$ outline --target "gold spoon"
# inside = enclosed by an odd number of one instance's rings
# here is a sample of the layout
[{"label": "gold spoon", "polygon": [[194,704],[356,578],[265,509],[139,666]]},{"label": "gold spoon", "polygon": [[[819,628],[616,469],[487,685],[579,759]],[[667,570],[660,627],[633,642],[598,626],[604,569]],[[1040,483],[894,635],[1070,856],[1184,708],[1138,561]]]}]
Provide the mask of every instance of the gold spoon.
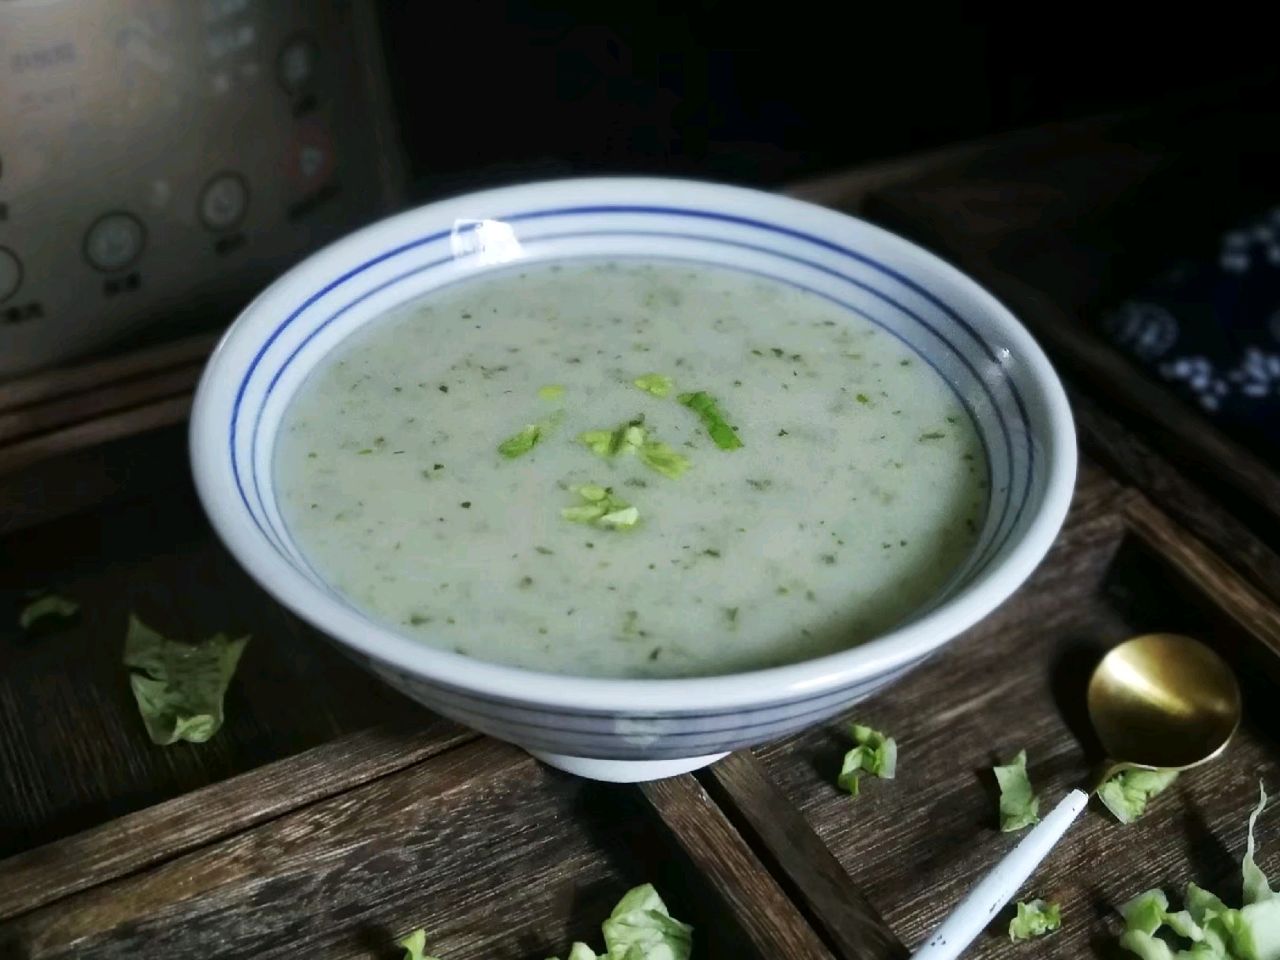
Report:
[{"label": "gold spoon", "polygon": [[[1099,785],[1125,770],[1180,771],[1205,763],[1221,754],[1237,728],[1241,717],[1241,699],[1237,681],[1229,666],[1212,650],[1191,638],[1173,634],[1150,634],[1133,638],[1113,648],[1101,661],[1091,677],[1087,697],[1088,714],[1108,757]],[[1013,896],[1084,809],[1089,796],[1079,789],[1070,791],[973,889],[912,956],[912,960],[955,960]]]},{"label": "gold spoon", "polygon": [[1204,644],[1182,635],[1159,633],[1133,637],[1110,650],[1095,669],[1088,686],[1087,705],[1090,720],[1108,757],[1099,785],[1125,770],[1180,771],[1211,761],[1223,752],[1240,723],[1242,709],[1239,687],[1233,671],[1221,657]]}]

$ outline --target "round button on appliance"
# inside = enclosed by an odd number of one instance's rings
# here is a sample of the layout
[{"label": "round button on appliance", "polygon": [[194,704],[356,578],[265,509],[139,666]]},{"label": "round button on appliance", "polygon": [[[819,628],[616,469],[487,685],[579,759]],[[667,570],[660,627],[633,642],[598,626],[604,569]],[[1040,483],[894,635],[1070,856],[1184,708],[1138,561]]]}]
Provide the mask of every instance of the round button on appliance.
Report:
[{"label": "round button on appliance", "polygon": [[97,219],[89,228],[84,237],[84,254],[91,267],[104,272],[113,272],[127,267],[139,257],[145,247],[146,231],[141,221],[131,213],[117,211],[105,214]]},{"label": "round button on appliance", "polygon": [[199,217],[206,227],[215,231],[228,230],[238,225],[247,211],[249,199],[248,187],[243,177],[234,173],[223,173],[215,176],[202,189],[198,204]]},{"label": "round button on appliance", "polygon": [[13,251],[5,247],[0,247],[0,303],[3,303],[16,293],[22,284],[23,276],[23,270],[21,262]]},{"label": "round button on appliance", "polygon": [[305,37],[295,37],[284,44],[280,51],[277,64],[278,76],[281,85],[288,94],[296,95],[304,89],[314,74],[317,60],[317,51],[313,42]]}]

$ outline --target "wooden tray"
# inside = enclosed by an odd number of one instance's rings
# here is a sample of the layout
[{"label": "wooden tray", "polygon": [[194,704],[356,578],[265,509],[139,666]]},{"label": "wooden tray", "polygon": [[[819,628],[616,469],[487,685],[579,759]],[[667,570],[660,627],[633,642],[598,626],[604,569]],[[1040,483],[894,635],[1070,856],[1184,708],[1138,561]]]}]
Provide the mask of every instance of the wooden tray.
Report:
[{"label": "wooden tray", "polygon": [[[23,587],[56,585],[83,601],[80,621],[44,638],[0,635],[0,940],[0,957],[393,957],[392,938],[421,924],[447,960],[486,957],[539,960],[581,936],[598,943],[596,926],[627,885],[652,879],[678,915],[696,924],[701,957],[898,958],[1015,839],[997,832],[988,766],[1023,746],[1047,803],[1086,778],[1094,753],[1079,714],[1080,685],[1100,648],[1141,629],[1174,629],[1201,635],[1244,662],[1275,663],[1280,617],[1263,593],[1138,493],[1086,459],[1069,524],[1041,570],[1006,606],[900,685],[858,708],[855,716],[895,733],[903,747],[899,780],[869,783],[856,801],[832,786],[845,741],[842,722],[727,760],[709,770],[634,789],[590,784],[544,769],[514,748],[476,737],[381,687],[275,605],[240,572],[214,540],[185,481],[145,498],[26,528],[0,541],[9,615]],[[1068,919],[1063,933],[1031,948],[1040,956],[1109,955],[1109,906],[1154,883],[1231,883],[1258,774],[1274,778],[1274,710],[1251,688],[1247,724],[1226,760],[1185,779],[1137,825],[1123,829],[1092,812],[1038,876],[1032,891],[1062,899]],[[145,738],[119,663],[125,617],[132,609],[164,631],[195,636],[227,628],[255,633],[228,698],[228,725],[208,745],[155,748]],[[1150,455],[1110,424],[1115,459],[1150,463]],[[1280,854],[1264,821],[1263,867],[1280,868]],[[995,932],[972,956],[1014,955]],[[147,456],[182,457],[180,436]],[[1251,555],[1265,568],[1275,558],[1253,541]],[[1104,435],[1085,420],[1086,439]]]}]

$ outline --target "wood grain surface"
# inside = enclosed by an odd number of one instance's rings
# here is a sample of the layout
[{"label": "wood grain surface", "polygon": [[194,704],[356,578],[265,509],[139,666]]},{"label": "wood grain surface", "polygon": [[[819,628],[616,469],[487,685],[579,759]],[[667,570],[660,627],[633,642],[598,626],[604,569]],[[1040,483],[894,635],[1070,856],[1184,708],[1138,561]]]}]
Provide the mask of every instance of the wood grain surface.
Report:
[{"label": "wood grain surface", "polygon": [[642,784],[641,788],[702,874],[734,905],[736,915],[743,916],[747,934],[764,957],[789,957],[795,960],[833,960],[829,951],[776,881],[696,779],[690,774]]},{"label": "wood grain surface", "polygon": [[693,924],[701,957],[761,958],[741,931],[742,910],[764,913],[760,903],[725,899],[710,889],[668,838],[661,823],[636,804],[636,792],[585,782],[544,768],[519,750],[481,739],[133,875],[68,897],[0,926],[0,956],[34,960],[163,957],[167,960],[294,957],[395,957],[394,939],[421,925],[429,930],[432,947],[450,960],[522,960],[564,953],[574,938],[602,947],[599,925],[624,891],[636,883],[654,882],[675,916]]},{"label": "wood grain surface", "polygon": [[712,765],[708,774],[721,789],[711,791],[727,810],[739,812],[752,837],[772,861],[789,890],[793,890],[799,906],[834,945],[837,956],[851,960],[899,960],[909,953],[797,810],[784,795],[751,751],[740,751]]},{"label": "wood grain surface", "polygon": [[[1101,756],[1084,713],[1084,688],[1091,669],[1108,646],[1139,632],[1166,630],[1196,635],[1229,653],[1248,640],[1228,633],[1270,629],[1271,616],[1253,617],[1249,598],[1237,604],[1238,618],[1220,616],[1212,602],[1224,589],[1257,599],[1230,571],[1202,569],[1169,553],[1184,548],[1177,528],[1147,517],[1150,506],[1086,462],[1068,522],[1045,563],[1007,604],[893,689],[873,697],[845,719],[755,751],[766,772],[829,848],[877,913],[908,946],[918,945],[974,882],[1019,839],[997,830],[997,792],[989,767],[1026,748],[1031,778],[1047,809],[1073,786],[1086,785]],[[1121,827],[1100,809],[1090,809],[1019,895],[1061,901],[1065,918],[1062,931],[1034,944],[1011,944],[1005,935],[1006,912],[970,950],[973,957],[1116,957],[1117,905],[1155,884],[1177,891],[1190,879],[1237,897],[1246,816],[1257,795],[1257,780],[1278,781],[1275,740],[1280,725],[1268,681],[1242,668],[1247,721],[1223,759],[1182,777],[1137,823]],[[853,718],[893,734],[899,742],[898,776],[894,781],[864,780],[862,795],[853,799],[833,786],[842,754],[850,745],[845,721]],[[1274,812],[1262,820],[1262,867],[1274,876],[1280,868],[1280,820]]]},{"label": "wood grain surface", "polygon": [[[167,495],[69,517],[0,539],[0,789],[0,856],[8,856],[382,723],[427,733],[441,721],[355,667],[324,639],[285,612],[250,580],[215,541],[188,486]],[[226,726],[209,744],[159,747],[147,740],[121,663],[125,625],[131,611],[170,636],[198,638],[220,631],[253,634],[226,700]],[[81,602],[80,617],[47,635],[25,636],[15,622],[28,589],[56,589]]]},{"label": "wood grain surface", "polygon": [[421,725],[386,726],[363,731],[122,816],[78,834],[20,853],[0,862],[0,920],[12,918],[69,895],[105,883],[292,811],[357,787],[479,736],[440,719]]}]

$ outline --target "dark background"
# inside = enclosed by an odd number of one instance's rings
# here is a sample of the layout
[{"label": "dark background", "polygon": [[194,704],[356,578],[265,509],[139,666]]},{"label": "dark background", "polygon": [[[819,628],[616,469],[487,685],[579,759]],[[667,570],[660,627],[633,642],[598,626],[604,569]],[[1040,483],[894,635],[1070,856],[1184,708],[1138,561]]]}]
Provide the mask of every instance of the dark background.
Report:
[{"label": "dark background", "polygon": [[1280,44],[1243,5],[1201,5],[1184,14],[1164,5],[1139,13],[1133,5],[1036,5],[1002,10],[965,2],[831,5],[773,3],[759,6],[709,0],[678,6],[513,0],[444,4],[383,0],[381,9],[390,69],[416,194],[432,194],[529,176],[602,171],[684,174],[760,186],[1027,125],[1174,100],[1202,87],[1226,84],[1247,76],[1274,86]]}]

